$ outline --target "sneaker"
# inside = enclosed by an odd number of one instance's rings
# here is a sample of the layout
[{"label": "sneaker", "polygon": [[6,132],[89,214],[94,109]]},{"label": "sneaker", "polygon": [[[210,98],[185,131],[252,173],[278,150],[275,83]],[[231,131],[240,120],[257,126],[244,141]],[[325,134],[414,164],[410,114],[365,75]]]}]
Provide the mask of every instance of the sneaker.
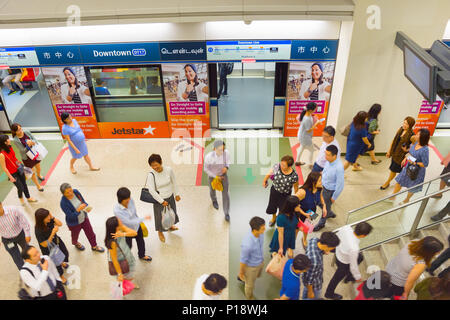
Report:
[{"label": "sneaker", "polygon": [[8,93],[8,95],[11,95],[17,92],[16,90],[10,90]]},{"label": "sneaker", "polygon": [[301,166],[306,164],[303,162],[295,162],[295,166]]},{"label": "sneaker", "polygon": [[20,90],[20,95],[23,95],[25,92],[25,90]]},{"label": "sneaker", "polygon": [[213,201],[212,203],[214,208],[217,210],[219,209],[219,206],[217,201]]},{"label": "sneaker", "polygon": [[326,226],[324,225],[319,225],[315,226],[313,230],[315,232],[317,232]]},{"label": "sneaker", "polygon": [[331,295],[325,294],[325,298],[335,300],[340,300],[344,297],[342,295],[334,293],[335,294]]}]

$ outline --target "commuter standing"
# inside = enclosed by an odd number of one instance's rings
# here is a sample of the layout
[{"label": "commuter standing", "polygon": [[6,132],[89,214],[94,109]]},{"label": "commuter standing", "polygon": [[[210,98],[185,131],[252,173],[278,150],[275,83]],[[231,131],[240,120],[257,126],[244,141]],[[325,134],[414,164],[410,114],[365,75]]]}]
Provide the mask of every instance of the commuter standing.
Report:
[{"label": "commuter standing", "polygon": [[70,169],[73,174],[76,174],[77,172],[74,168],[74,163],[79,159],[83,157],[89,167],[91,171],[97,171],[101,169],[94,167],[91,160],[89,156],[84,134],[77,121],[78,120],[73,119],[69,113],[63,112],[61,115],[61,120],[64,124],[62,128],[62,134],[65,140],[67,140],[70,152],[71,152],[72,158],[70,161]]},{"label": "commuter standing", "polygon": [[389,150],[386,155],[387,158],[391,158],[391,164],[389,168],[390,172],[388,179],[379,189],[384,190],[389,187],[391,181],[395,178],[396,174],[401,172],[402,168],[401,164],[410,147],[414,133],[412,129],[415,124],[414,118],[410,117],[406,117],[403,122],[402,127],[399,128],[394,138],[391,143]]},{"label": "commuter standing", "polygon": [[275,225],[277,217],[277,211],[280,211],[286,200],[292,194],[292,187],[294,187],[294,192],[297,193],[298,189],[298,175],[292,167],[294,163],[294,160],[292,156],[287,155],[282,158],[281,159],[280,163],[275,165],[263,179],[263,186],[265,189],[268,185],[268,179],[272,177],[273,179],[273,183],[270,192],[269,202],[265,213],[272,215],[272,219],[269,224],[270,228]]},{"label": "commuter standing", "polygon": [[132,248],[132,238],[136,239],[136,241],[138,248],[138,253],[139,259],[149,262],[153,259],[149,256],[145,254],[145,242],[143,237],[143,233],[142,229],[141,224],[145,219],[150,220],[150,215],[144,218],[140,218],[137,216],[135,204],[133,199],[131,199],[131,192],[128,188],[122,187],[117,192],[118,203],[115,204],[114,209],[114,215],[121,220],[124,225],[129,228],[137,232],[137,235],[133,237],[127,237],[126,241],[130,249]]},{"label": "commuter standing", "polygon": [[148,159],[148,163],[152,169],[148,175],[147,180],[147,186],[151,195],[158,203],[153,205],[155,225],[155,229],[158,233],[159,238],[161,242],[165,242],[165,237],[163,233],[165,230],[162,226],[162,213],[165,208],[169,207],[175,212],[175,221],[173,226],[170,227],[169,231],[174,231],[179,229],[175,225],[179,222],[179,218],[177,214],[177,210],[176,201],[180,201],[181,199],[173,170],[170,167],[162,165],[162,159],[160,155],[156,154],[152,154]]},{"label": "commuter standing", "polygon": [[375,165],[381,162],[381,160],[376,159],[374,150],[375,146],[374,142],[375,136],[379,134],[380,133],[379,128],[378,120],[378,116],[381,111],[381,105],[376,103],[372,105],[372,106],[368,112],[368,118],[367,125],[368,135],[368,139],[371,145],[367,150],[371,158],[371,164]]},{"label": "commuter standing", "polygon": [[301,287],[300,278],[301,274],[306,272],[310,267],[311,263],[309,259],[306,255],[300,254],[293,259],[289,259],[286,263],[283,271],[282,282],[282,286],[280,292],[280,296],[279,300],[299,300],[300,293]]},{"label": "commuter standing", "polygon": [[357,224],[354,230],[348,225],[341,228],[337,233],[340,243],[336,250],[336,261],[337,269],[329,283],[324,296],[329,299],[338,300],[343,299],[342,295],[335,293],[335,290],[340,281],[344,280],[344,284],[351,281],[362,282],[361,274],[358,266],[363,260],[362,254],[360,253],[359,246],[360,239],[365,238],[372,230],[372,226],[366,222],[362,222]]},{"label": "commuter standing", "polygon": [[210,197],[212,201],[213,206],[216,210],[219,208],[216,195],[216,190],[212,189],[211,183],[216,176],[221,180],[223,188],[222,195],[223,208],[225,216],[225,220],[228,221],[230,220],[229,212],[230,208],[230,199],[228,190],[229,186],[229,181],[227,173],[230,165],[230,160],[228,150],[225,150],[225,143],[221,140],[214,140],[214,150],[209,153],[205,156],[204,163],[204,170],[208,176],[208,181],[210,192]]},{"label": "commuter standing", "polygon": [[315,172],[322,172],[324,167],[327,162],[325,154],[326,152],[326,148],[330,145],[334,145],[337,147],[338,151],[337,158],[340,159],[341,151],[340,146],[338,142],[335,138],[336,130],[331,126],[326,126],[323,131],[322,136],[323,141],[321,146],[316,160],[313,166],[312,171]]},{"label": "commuter standing", "polygon": [[71,185],[67,183],[63,183],[60,187],[60,190],[63,195],[60,202],[60,206],[66,216],[66,222],[68,227],[71,232],[72,243],[78,250],[82,251],[86,249],[78,240],[81,230],[83,230],[91,246],[92,251],[103,252],[106,250],[98,245],[97,246],[96,237],[87,214],[93,209],[86,202],[80,192],[76,189],[72,189]]},{"label": "commuter standing", "polygon": [[300,166],[306,163],[300,161],[304,150],[307,149],[309,152],[309,164],[312,168],[313,163],[313,159],[314,147],[312,140],[314,128],[321,122],[317,121],[314,124],[313,118],[313,114],[317,109],[317,104],[313,102],[309,102],[306,107],[301,113],[299,118],[300,126],[297,135],[300,143],[300,147],[297,154],[297,159],[295,163],[296,166]]},{"label": "commuter standing", "polygon": [[209,275],[208,274],[204,274],[197,279],[194,287],[193,296],[192,300],[220,300],[222,292],[227,286],[227,280],[221,274],[213,273]]},{"label": "commuter standing", "polygon": [[30,293],[31,297],[37,300],[67,300],[66,294],[56,267],[50,257],[45,255],[41,256],[39,250],[32,246],[27,246],[22,253],[22,257],[25,262],[20,270],[20,277],[27,287],[30,288]]},{"label": "commuter standing", "polygon": [[18,245],[19,245],[23,251],[31,240],[30,225],[21,208],[14,206],[3,206],[0,201],[0,235],[5,248],[11,256],[19,271],[23,264],[23,260]]},{"label": "commuter standing", "polygon": [[38,143],[37,139],[27,130],[22,129],[21,125],[15,123],[11,125],[11,132],[14,139],[13,140],[17,148],[20,152],[23,164],[27,167],[34,170],[33,174],[31,178],[37,187],[40,192],[44,191],[44,188],[39,184],[38,179],[42,181],[46,180],[41,175],[41,168],[40,164],[41,160],[34,159],[30,159],[27,154],[30,149]]},{"label": "commuter standing", "polygon": [[337,199],[343,190],[344,186],[344,169],[341,160],[337,158],[338,148],[334,145],[329,145],[326,149],[326,158],[327,162],[322,173],[322,194],[321,192],[322,201],[325,205],[322,209],[323,213],[319,223],[315,226],[314,231],[316,232],[324,227],[327,219],[336,217],[336,214],[332,210],[332,205]]},{"label": "commuter standing", "polygon": [[22,205],[26,204],[23,198],[23,193],[29,203],[36,202],[38,201],[31,197],[26,182],[26,178],[23,170],[23,164],[18,161],[16,157],[10,141],[8,135],[0,135],[0,165],[3,170],[11,182],[16,186],[18,193],[18,197]]},{"label": "commuter standing", "polygon": [[232,73],[234,63],[220,63],[218,64],[219,72],[219,89],[217,97],[218,100],[222,96],[228,96],[228,85],[227,76]]},{"label": "commuter standing", "polygon": [[323,232],[320,238],[314,238],[308,241],[308,245],[306,250],[306,254],[310,261],[311,265],[307,272],[303,274],[303,282],[304,286],[303,299],[320,299],[322,290],[324,265],[323,264],[323,255],[327,254],[333,250],[338,246],[340,241],[337,235],[332,232]]},{"label": "commuter standing", "polygon": [[359,156],[368,148],[370,149],[371,145],[368,139],[368,132],[365,123],[368,115],[365,111],[360,111],[353,119],[350,128],[350,132],[347,139],[347,149],[345,158],[344,169],[346,169],[351,165],[353,165],[352,171],[361,171],[362,169],[356,162]]},{"label": "commuter standing", "polygon": [[404,247],[402,249],[396,256],[389,261],[386,267],[386,271],[390,274],[392,286],[392,297],[401,296],[402,301],[407,299],[416,281],[425,270],[427,266],[429,267],[434,256],[444,248],[443,244],[436,237],[428,236],[420,240],[412,241]]},{"label": "commuter standing", "polygon": [[264,264],[264,257],[263,250],[265,226],[265,220],[259,217],[253,217],[250,222],[251,231],[245,235],[241,245],[240,268],[238,277],[238,281],[245,283],[245,298],[249,300],[254,300],[253,291],[256,279],[260,277]]}]

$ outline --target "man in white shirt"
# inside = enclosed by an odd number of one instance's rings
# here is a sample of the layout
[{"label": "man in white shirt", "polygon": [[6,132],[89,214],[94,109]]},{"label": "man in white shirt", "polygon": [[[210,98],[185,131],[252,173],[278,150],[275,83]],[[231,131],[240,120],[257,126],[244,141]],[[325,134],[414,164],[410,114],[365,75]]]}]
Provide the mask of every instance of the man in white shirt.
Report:
[{"label": "man in white shirt", "polygon": [[325,157],[326,148],[330,145],[335,145],[338,149],[338,151],[337,158],[340,159],[341,151],[340,146],[338,142],[335,138],[336,131],[332,126],[329,126],[325,127],[322,134],[323,142],[320,148],[318,156],[316,160],[312,169],[312,172],[322,172],[324,168],[327,161]]},{"label": "man in white shirt", "polygon": [[228,190],[229,185],[228,178],[227,174],[230,163],[230,159],[229,154],[227,150],[225,150],[225,143],[221,140],[215,140],[214,143],[214,150],[209,153],[205,156],[204,163],[204,170],[208,175],[208,182],[210,191],[210,195],[213,205],[216,210],[219,208],[216,195],[216,190],[212,189],[211,183],[216,176],[221,180],[223,187],[222,196],[225,218],[226,221],[229,221],[230,217],[229,215],[230,201]]},{"label": "man in white shirt", "polygon": [[204,274],[197,279],[195,285],[193,295],[193,300],[220,300],[220,296],[223,290],[227,285],[227,280],[221,274],[213,273],[209,275],[208,274]]},{"label": "man in white shirt", "polygon": [[352,281],[362,282],[362,280],[358,265],[362,262],[362,256],[360,253],[359,245],[360,239],[365,238],[372,230],[372,226],[366,222],[357,223],[354,232],[350,225],[345,226],[338,230],[337,234],[340,240],[340,244],[336,249],[336,260],[337,270],[330,281],[325,294],[326,298],[335,300],[339,300],[343,298],[341,294],[336,294],[335,290],[340,281],[341,281],[345,278],[344,283]]},{"label": "man in white shirt", "polygon": [[41,256],[39,250],[32,246],[29,246],[22,252],[22,256],[25,262],[20,271],[20,276],[22,280],[29,289],[29,294],[34,298],[41,300],[66,300],[66,294],[60,277],[55,265],[47,255]]}]

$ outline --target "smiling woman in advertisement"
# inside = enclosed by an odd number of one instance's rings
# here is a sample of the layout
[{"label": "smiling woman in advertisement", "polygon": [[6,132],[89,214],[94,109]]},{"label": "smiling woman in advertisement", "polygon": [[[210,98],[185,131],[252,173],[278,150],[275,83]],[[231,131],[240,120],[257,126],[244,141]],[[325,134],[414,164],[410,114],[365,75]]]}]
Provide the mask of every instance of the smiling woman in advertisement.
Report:
[{"label": "smiling woman in advertisement", "polygon": [[76,74],[73,69],[69,67],[64,67],[63,72],[67,83],[64,83],[61,87],[61,95],[64,103],[71,104],[91,104],[90,92],[88,88],[84,85],[77,79]]},{"label": "smiling woman in advertisement", "polygon": [[186,81],[181,81],[178,86],[178,90],[177,97],[178,101],[202,101],[207,102],[209,89],[207,85],[199,80],[197,73],[197,67],[193,64],[186,64],[183,69],[186,77]]},{"label": "smiling woman in advertisement", "polygon": [[299,100],[322,100],[329,101],[331,89],[330,83],[323,79],[323,67],[321,63],[312,63],[311,70],[311,78],[303,82],[301,88],[299,96]]}]

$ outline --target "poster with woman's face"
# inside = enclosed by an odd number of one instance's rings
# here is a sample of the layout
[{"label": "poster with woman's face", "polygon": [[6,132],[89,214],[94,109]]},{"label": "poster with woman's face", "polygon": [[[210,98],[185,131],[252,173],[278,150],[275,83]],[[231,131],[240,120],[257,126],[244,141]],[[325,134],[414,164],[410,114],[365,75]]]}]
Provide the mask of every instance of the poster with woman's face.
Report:
[{"label": "poster with woman's face", "polygon": [[334,76],[335,61],[328,61],[316,62],[312,61],[310,62],[291,62],[289,68],[287,88],[286,110],[285,131],[285,136],[296,136],[299,125],[298,115],[303,111],[310,102],[314,102],[317,106],[314,115],[314,121],[322,121],[314,131],[314,136],[320,136],[325,124]]}]

